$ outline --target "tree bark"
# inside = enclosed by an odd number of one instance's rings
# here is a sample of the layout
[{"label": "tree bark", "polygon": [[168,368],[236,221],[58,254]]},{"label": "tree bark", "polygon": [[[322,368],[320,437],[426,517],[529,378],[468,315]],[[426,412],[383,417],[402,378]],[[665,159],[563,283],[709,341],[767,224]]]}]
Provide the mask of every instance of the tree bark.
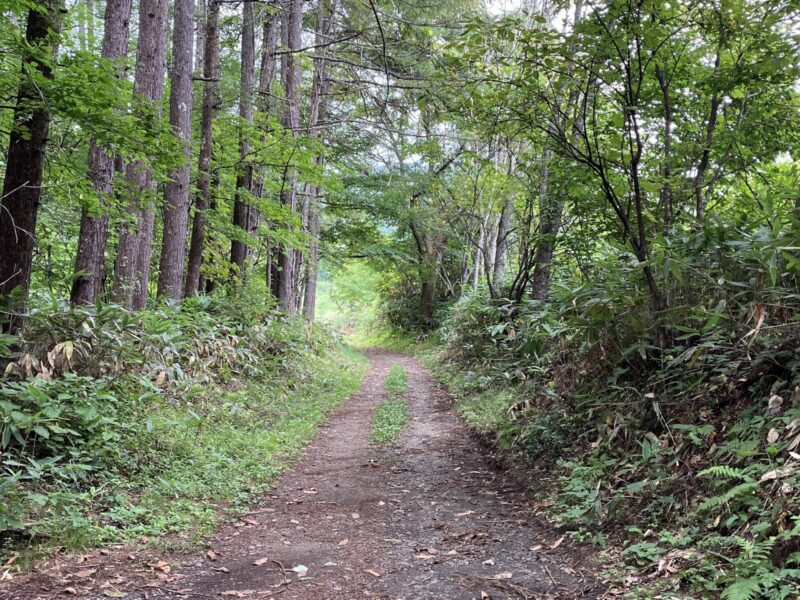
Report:
[{"label": "tree bark", "polygon": [[[126,177],[129,185],[128,212],[133,225],[125,223],[120,231],[115,266],[115,276],[113,294],[115,301],[134,309],[142,308],[146,302],[154,218],[153,207],[157,183],[149,172],[145,163],[138,160],[127,166]],[[160,111],[160,103],[163,98],[168,4],[167,0],[141,0],[139,8],[139,35],[133,93],[152,105],[158,115]]]},{"label": "tree bark", "polygon": [[[74,304],[89,304],[95,302],[101,293],[105,267],[105,254],[108,236],[108,208],[113,192],[113,179],[115,171],[115,158],[113,152],[91,140],[87,162],[89,179],[97,192],[99,205],[95,212],[84,207],[82,211],[80,229],[70,301]],[[129,29],[132,0],[108,0],[105,9],[102,57],[112,61],[121,61],[127,56],[129,37]],[[117,72],[118,77],[124,77],[124,71],[121,64]]]},{"label": "tree bark", "polygon": [[[290,51],[282,55],[282,81],[286,96],[282,124],[294,136],[298,134],[300,115],[300,105],[299,101],[301,77],[299,57],[298,53],[302,44],[301,22],[302,18],[302,0],[286,0],[282,17],[282,37],[285,47]],[[278,256],[278,302],[283,309],[290,313],[296,311],[297,285],[295,273],[297,250],[285,247]],[[291,212],[295,212],[297,208],[295,170],[289,167],[286,172],[281,199],[282,204],[288,207]]]},{"label": "tree bark", "polygon": [[[251,232],[250,219],[251,211],[248,202],[242,197],[251,193],[253,182],[253,169],[249,154],[250,150],[249,131],[253,121],[253,97],[255,77],[255,51],[254,14],[252,2],[243,2],[243,23],[242,28],[240,91],[239,113],[242,123],[239,142],[240,158],[239,172],[237,175],[234,201],[233,220],[234,228],[241,230],[246,237]],[[236,268],[235,278],[243,282],[245,278],[245,266],[249,252],[248,245],[244,239],[233,239],[231,243],[231,262]]]},{"label": "tree bark", "polygon": [[172,179],[166,183],[163,234],[157,295],[161,298],[181,299],[183,285],[189,205],[193,91],[192,87],[193,60],[194,0],[175,0],[170,97],[170,124],[183,145],[183,163],[172,175]]},{"label": "tree bark", "polygon": [[13,332],[21,325],[26,299],[30,285],[36,221],[41,195],[41,188],[50,117],[46,104],[41,101],[41,92],[27,74],[28,69],[37,69],[44,78],[52,78],[50,61],[55,57],[63,7],[61,0],[43,0],[28,12],[26,30],[26,52],[22,59],[23,63],[6,160],[6,167],[0,206],[0,305],[7,315],[0,314],[0,331]]},{"label": "tree bark", "polygon": [[209,206],[213,136],[213,121],[216,110],[219,72],[219,31],[218,27],[220,6],[219,0],[210,0],[206,17],[206,24],[203,66],[203,77],[204,83],[201,113],[200,149],[198,163],[198,185],[190,246],[187,264],[187,272],[184,296],[188,297],[196,295],[200,289],[202,259],[205,244],[206,212]]}]

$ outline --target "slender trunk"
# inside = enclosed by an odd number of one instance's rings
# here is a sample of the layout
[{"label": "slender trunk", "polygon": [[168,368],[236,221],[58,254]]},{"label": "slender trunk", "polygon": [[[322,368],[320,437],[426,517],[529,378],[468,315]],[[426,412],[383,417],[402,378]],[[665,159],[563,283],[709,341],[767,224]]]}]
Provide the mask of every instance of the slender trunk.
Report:
[{"label": "slender trunk", "polygon": [[170,124],[183,145],[183,163],[173,174],[166,186],[163,234],[157,296],[161,298],[180,299],[183,285],[189,205],[193,91],[192,81],[194,16],[194,0],[175,0],[170,97]]},{"label": "slender trunk", "polygon": [[[105,254],[108,236],[108,208],[113,192],[113,179],[115,171],[115,157],[109,148],[99,146],[94,140],[90,141],[87,165],[89,178],[98,195],[99,205],[97,212],[92,212],[85,207],[82,210],[80,229],[70,301],[74,304],[90,304],[97,300],[102,290],[105,267]],[[121,61],[127,56],[129,36],[129,28],[132,0],[108,0],[106,4],[102,57],[114,61]],[[117,72],[118,77],[125,76],[121,64]]]},{"label": "slender trunk", "polygon": [[662,66],[657,65],[655,71],[662,94],[662,101],[664,112],[664,127],[663,165],[662,170],[663,182],[660,194],[660,199],[662,214],[662,232],[665,237],[669,236],[672,220],[672,194],[671,177],[672,169],[671,160],[673,113],[670,91],[670,83]]},{"label": "slender trunk", "polygon": [[[302,42],[302,0],[287,0],[283,11],[282,36],[285,47],[290,51],[282,56],[282,81],[286,96],[282,124],[294,136],[298,134],[300,115],[300,90],[301,78],[299,54]],[[293,313],[296,306],[297,284],[295,277],[298,250],[284,247],[278,258],[279,271],[278,292],[278,300],[281,307],[288,312]],[[296,185],[294,169],[288,167],[286,171],[281,202],[292,212],[297,211]]]},{"label": "slender trunk", "polygon": [[206,4],[206,0],[196,0],[194,28],[195,26],[195,39],[194,62],[193,71],[199,74],[203,74],[205,70],[204,68],[205,56],[205,47],[207,35],[207,30],[208,8]]},{"label": "slender trunk", "polygon": [[706,173],[709,166],[712,146],[717,123],[719,109],[721,104],[721,99],[717,90],[718,82],[721,66],[721,56],[723,44],[723,36],[720,32],[720,40],[717,47],[713,72],[713,80],[712,85],[714,89],[710,102],[709,116],[705,127],[702,150],[693,181],[693,188],[695,200],[696,219],[699,225],[704,222],[705,209],[709,196],[704,191]]},{"label": "slender trunk", "polygon": [[443,260],[444,250],[444,243],[443,234],[438,234],[435,240],[426,240],[426,250],[427,254],[426,261],[427,275],[422,285],[420,299],[420,316],[423,329],[431,329],[434,325],[434,315],[436,295],[436,291],[439,278],[439,269]]},{"label": "slender trunk", "polygon": [[[495,285],[498,289],[502,288],[502,282],[504,277],[506,258],[508,247],[508,241],[516,196],[514,193],[508,193],[497,225],[497,233],[495,254],[494,271],[493,277]],[[507,174],[510,179],[513,174],[514,170],[514,156],[509,148]]]},{"label": "slender trunk", "polygon": [[213,135],[213,122],[216,109],[219,72],[219,31],[218,27],[220,4],[219,0],[210,0],[206,21],[206,26],[203,65],[203,76],[204,84],[201,114],[200,149],[198,163],[198,186],[187,267],[187,273],[184,296],[188,297],[196,295],[201,288],[201,267],[205,242],[206,214],[209,205]]},{"label": "slender trunk", "polygon": [[233,221],[234,228],[238,229],[241,239],[233,239],[231,245],[231,262],[235,269],[235,276],[242,282],[245,277],[245,266],[249,252],[246,236],[250,234],[250,208],[246,197],[252,191],[253,169],[249,155],[250,149],[249,135],[253,119],[253,96],[255,77],[255,52],[254,11],[252,2],[243,2],[243,23],[241,49],[241,65],[239,115],[242,121],[239,140],[240,160],[239,171],[236,181],[236,188],[234,200]]},{"label": "slender trunk", "polygon": [[[154,218],[153,207],[157,183],[149,172],[146,164],[140,161],[129,164],[125,173],[129,186],[128,210],[132,223],[124,224],[120,232],[115,264],[114,299],[125,306],[135,308],[142,308],[146,302]],[[159,113],[164,87],[164,67],[167,32],[167,0],[141,0],[139,8],[139,33],[136,68],[134,79],[134,94],[151,104],[154,110]]]},{"label": "slender trunk", "polygon": [[6,167],[0,206],[0,309],[8,312],[8,316],[0,316],[0,331],[13,333],[21,324],[21,317],[30,285],[36,221],[41,195],[41,187],[50,116],[45,103],[41,103],[41,93],[26,72],[35,68],[45,78],[52,78],[50,60],[55,57],[63,4],[60,0],[43,0],[36,7],[28,10],[26,30],[26,48],[32,50],[21,58],[23,63],[6,160]]},{"label": "slender trunk", "polygon": [[[543,152],[542,168],[539,191],[539,238],[533,261],[533,275],[531,285],[531,296],[538,300],[545,300],[549,293],[551,278],[552,263],[563,214],[564,201],[562,193],[550,194],[548,189],[550,173],[549,165],[551,149],[546,146]],[[553,115],[549,127],[548,138],[555,138],[558,131],[563,130],[567,124],[568,116],[578,101],[579,95],[578,90],[574,89],[569,93],[566,103],[566,107],[560,115]],[[583,0],[576,0],[573,16],[573,31],[582,19]],[[571,76],[574,69],[574,64],[570,63],[567,70],[567,76]]]}]

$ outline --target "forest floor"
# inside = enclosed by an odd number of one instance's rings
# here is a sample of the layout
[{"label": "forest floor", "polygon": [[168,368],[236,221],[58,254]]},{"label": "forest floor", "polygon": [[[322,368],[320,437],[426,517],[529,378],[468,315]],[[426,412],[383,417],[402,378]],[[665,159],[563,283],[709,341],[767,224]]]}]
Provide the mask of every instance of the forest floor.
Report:
[{"label": "forest floor", "polygon": [[[451,399],[417,360],[390,351],[370,350],[371,369],[361,388],[333,414],[292,470],[285,473],[271,492],[245,516],[221,528],[203,548],[188,551],[155,542],[108,548],[80,556],[58,556],[42,562],[32,572],[0,585],[0,599],[71,598],[182,599],[279,597],[288,600],[328,600],[366,598],[421,600],[601,598],[606,591],[595,577],[591,556],[572,546],[534,515],[534,506],[523,485],[493,464],[490,451],[482,448],[451,410]],[[373,410],[387,395],[383,382],[391,366],[400,363],[407,371],[409,422],[395,445],[380,448],[370,442],[370,421]]]}]

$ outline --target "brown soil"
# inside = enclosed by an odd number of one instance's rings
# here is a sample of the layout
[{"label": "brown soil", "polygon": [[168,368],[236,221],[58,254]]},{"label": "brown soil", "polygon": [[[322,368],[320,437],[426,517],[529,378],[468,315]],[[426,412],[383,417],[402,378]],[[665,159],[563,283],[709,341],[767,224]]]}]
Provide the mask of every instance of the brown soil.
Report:
[{"label": "brown soil", "polygon": [[[359,598],[426,600],[599,598],[603,592],[579,552],[555,541],[561,536],[535,519],[530,498],[513,478],[499,471],[451,411],[450,400],[419,361],[394,353],[376,350],[369,353],[372,367],[361,389],[335,412],[291,472],[285,473],[274,490],[242,520],[222,528],[205,549],[195,554],[166,554],[150,546],[99,551],[83,557],[54,558],[41,564],[35,571],[0,585],[0,599],[55,598],[204,599],[279,597],[288,600],[348,600]],[[401,363],[408,373],[409,422],[396,447],[375,448],[369,441],[371,411],[385,397],[384,380],[391,364]],[[292,569],[301,565],[309,569],[303,578]]]}]

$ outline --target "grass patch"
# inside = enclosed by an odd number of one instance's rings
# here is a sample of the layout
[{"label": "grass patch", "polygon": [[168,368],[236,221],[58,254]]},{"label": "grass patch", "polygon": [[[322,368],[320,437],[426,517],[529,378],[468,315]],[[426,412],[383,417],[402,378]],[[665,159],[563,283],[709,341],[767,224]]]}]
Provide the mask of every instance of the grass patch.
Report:
[{"label": "grass patch", "polygon": [[392,365],[385,381],[385,387],[390,395],[399,395],[403,393],[407,386],[407,374],[404,368],[399,365]]},{"label": "grass patch", "polygon": [[407,421],[408,415],[407,403],[403,400],[387,400],[378,405],[375,411],[371,422],[372,426],[371,440],[378,445],[387,445],[396,441]]},{"label": "grass patch", "polygon": [[375,410],[371,423],[371,440],[378,445],[386,445],[395,442],[408,420],[408,409],[406,401],[402,397],[407,387],[407,373],[401,365],[392,365],[385,381],[385,385],[388,395],[388,399],[380,403]]}]

